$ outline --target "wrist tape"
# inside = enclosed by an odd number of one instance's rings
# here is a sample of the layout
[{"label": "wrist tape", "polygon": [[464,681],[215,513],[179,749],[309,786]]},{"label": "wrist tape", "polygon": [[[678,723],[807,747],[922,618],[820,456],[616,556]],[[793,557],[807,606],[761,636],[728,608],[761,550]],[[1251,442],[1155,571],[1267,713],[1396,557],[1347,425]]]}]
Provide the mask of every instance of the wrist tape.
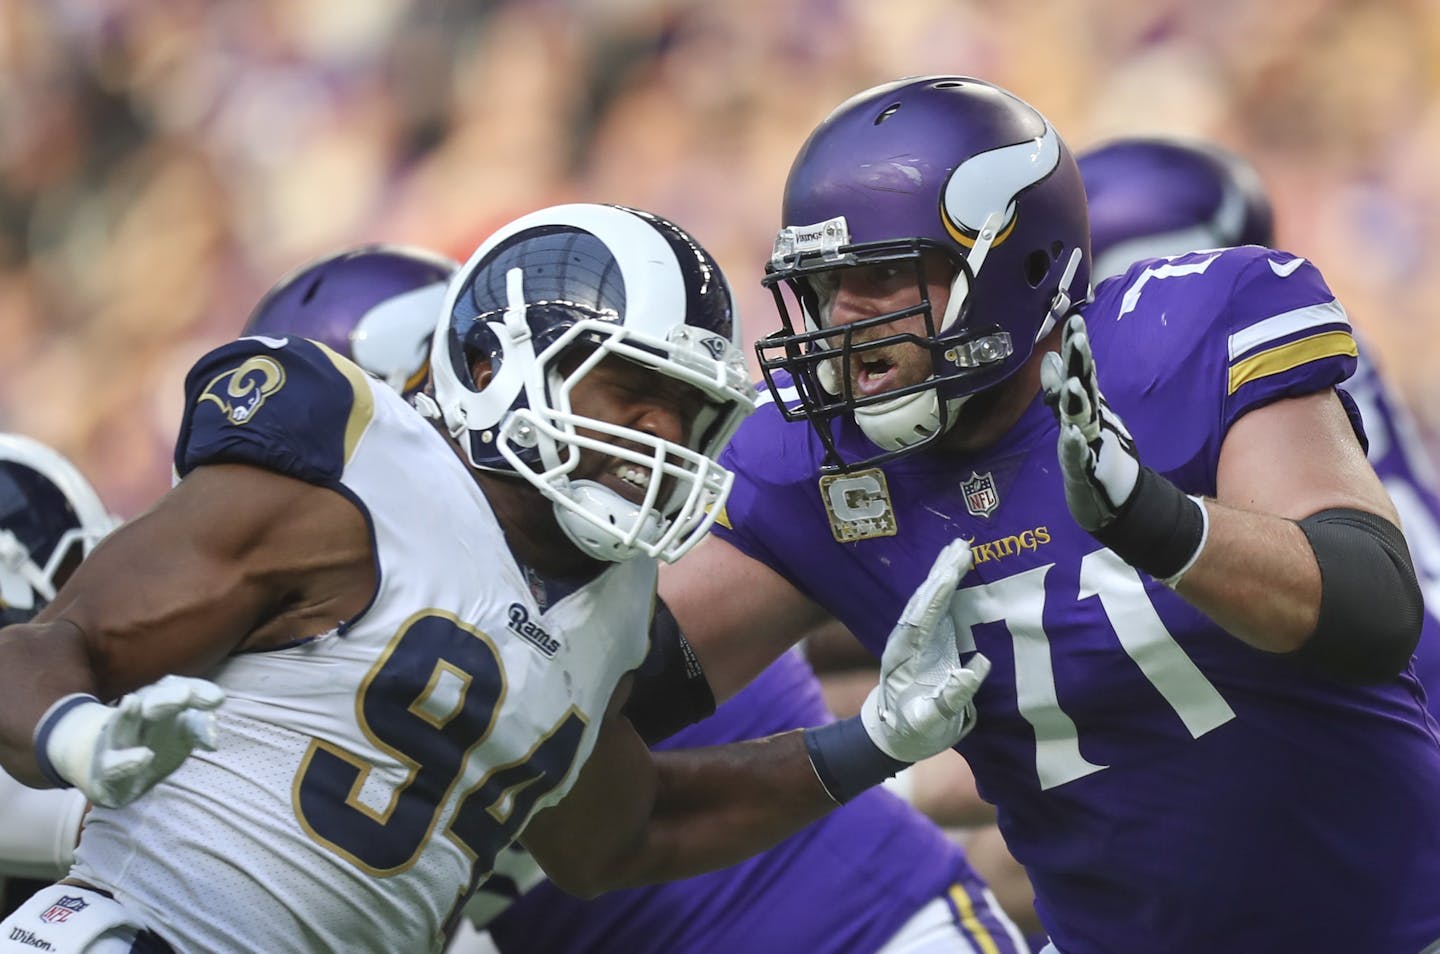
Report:
[{"label": "wrist tape", "polygon": [[911,764],[893,758],[876,746],[858,715],[823,726],[804,730],[804,739],[813,768],[827,792],[837,803],[844,804],[865,790],[895,775]]},{"label": "wrist tape", "polygon": [[70,788],[74,785],[61,774],[52,761],[48,749],[52,734],[61,721],[78,707],[92,703],[99,704],[99,700],[95,696],[84,693],[73,693],[59,699],[48,708],[37,724],[34,733],[34,752],[39,770],[46,779],[58,788]]},{"label": "wrist tape", "polygon": [[1142,464],[1133,492],[1111,522],[1092,532],[1092,536],[1131,565],[1173,586],[1198,557],[1208,535],[1208,517],[1199,499],[1185,494],[1166,478]]}]

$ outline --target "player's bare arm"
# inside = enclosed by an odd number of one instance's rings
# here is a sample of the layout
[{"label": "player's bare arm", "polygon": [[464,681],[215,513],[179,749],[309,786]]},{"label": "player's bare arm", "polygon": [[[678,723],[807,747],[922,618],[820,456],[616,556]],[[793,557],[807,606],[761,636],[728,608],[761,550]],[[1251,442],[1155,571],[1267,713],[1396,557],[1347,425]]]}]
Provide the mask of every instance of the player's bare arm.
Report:
[{"label": "player's bare arm", "polygon": [[560,888],[586,898],[608,890],[690,876],[738,862],[770,846],[836,806],[811,768],[801,730],[787,732],[767,739],[702,749],[652,753],[613,704],[594,751],[570,793],[557,805],[535,816],[520,839]]},{"label": "player's bare arm", "polygon": [[[1321,576],[1315,553],[1297,522],[1327,509],[1348,508],[1372,513],[1398,526],[1399,518],[1359,444],[1338,398],[1330,391],[1280,401],[1247,414],[1232,427],[1223,444],[1219,460],[1217,503],[1207,502],[1211,538],[1177,590],[1233,634],[1260,649],[1285,653],[1298,649],[1315,629],[1321,601]],[[1277,472],[1289,475],[1283,482],[1275,479]]]},{"label": "player's bare arm", "polygon": [[0,633],[0,688],[10,700],[0,725],[0,753],[7,769],[27,783],[42,784],[31,742],[34,727],[54,700],[71,693],[88,693],[109,701],[169,674],[203,674],[233,651],[323,633],[363,609],[375,584],[365,521],[353,504],[332,491],[252,467],[223,465],[198,468],[147,512],[109,536],[81,566],[34,622]]},{"label": "player's bare arm", "polygon": [[608,709],[596,749],[567,798],[532,821],[522,840],[558,885],[586,896],[615,888],[689,876],[733,864],[768,847],[901,769],[954,745],[977,724],[974,696],[989,670],[989,660],[977,652],[966,665],[960,662],[949,606],[958,582],[974,563],[969,545],[957,540],[942,550],[924,581],[913,593],[890,635],[881,662],[880,680],[857,716],[812,729],[797,730],[738,744],[652,754],[621,712],[629,686],[622,683]]},{"label": "player's bare arm", "polygon": [[1080,525],[1131,564],[1164,581],[1236,637],[1263,651],[1296,654],[1298,661],[1332,678],[1363,683],[1390,679],[1405,667],[1418,641],[1423,604],[1397,514],[1367,460],[1338,396],[1330,388],[1276,400],[1243,414],[1226,434],[1217,464],[1216,500],[1186,495],[1164,477],[1143,466],[1143,453],[1101,393],[1084,319],[1074,315],[1066,322],[1059,352],[1044,355],[1044,389],[1060,421],[1059,454],[1070,511]]}]

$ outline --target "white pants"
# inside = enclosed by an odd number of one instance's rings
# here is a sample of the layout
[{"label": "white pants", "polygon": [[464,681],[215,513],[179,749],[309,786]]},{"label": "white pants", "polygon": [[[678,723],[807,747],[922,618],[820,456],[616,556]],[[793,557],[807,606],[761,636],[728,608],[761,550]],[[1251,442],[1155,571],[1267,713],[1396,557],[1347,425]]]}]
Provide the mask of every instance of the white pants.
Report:
[{"label": "white pants", "polygon": [[[962,928],[950,903],[944,896],[925,904],[890,937],[877,954],[985,954]],[[1004,914],[987,889],[984,895],[1015,951],[1024,952],[1029,951],[1019,930]]]},{"label": "white pants", "polygon": [[39,891],[0,924],[0,954],[48,952],[52,954],[131,954],[137,937],[146,930],[121,904],[97,891],[68,884],[55,884]]}]

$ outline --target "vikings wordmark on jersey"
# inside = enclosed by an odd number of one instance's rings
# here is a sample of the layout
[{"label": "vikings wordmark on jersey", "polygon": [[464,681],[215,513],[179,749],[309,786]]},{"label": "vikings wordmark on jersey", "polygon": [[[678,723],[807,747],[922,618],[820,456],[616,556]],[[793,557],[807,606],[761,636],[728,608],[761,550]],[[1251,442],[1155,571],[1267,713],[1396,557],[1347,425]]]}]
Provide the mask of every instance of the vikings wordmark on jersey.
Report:
[{"label": "vikings wordmark on jersey", "polygon": [[[1360,950],[1384,936],[1387,950],[1414,950],[1440,935],[1440,799],[1440,756],[1413,672],[1380,686],[1347,687],[1309,677],[1286,658],[1258,652],[1232,637],[1166,587],[1124,563],[1076,525],[1067,508],[1055,454],[1057,422],[1038,395],[1013,428],[988,449],[968,454],[915,453],[882,464],[898,534],[826,544],[833,519],[813,488],[826,448],[812,427],[786,423],[774,405],[762,407],[740,431],[724,459],[738,476],[719,535],[772,567],[837,615],[877,656],[897,614],[941,547],[957,536],[973,541],[977,558],[950,607],[964,650],[982,650],[994,666],[976,698],[979,727],[960,744],[1015,856],[1027,867],[1060,950],[1206,951],[1205,938],[1245,934],[1252,950]],[[1240,416],[1271,401],[1335,388],[1354,371],[1356,350],[1345,314],[1311,264],[1283,253],[1250,247],[1143,262],[1100,286],[1084,313],[1104,391],[1149,465],[1189,493],[1214,495],[1221,441]],[[852,420],[838,416],[829,426],[843,457],[861,460],[874,453]],[[1365,937],[1335,937],[1325,912],[1341,908],[1373,914],[1350,921]],[[1257,811],[1256,791],[1286,812]],[[1340,392],[1359,432],[1354,404]]]}]

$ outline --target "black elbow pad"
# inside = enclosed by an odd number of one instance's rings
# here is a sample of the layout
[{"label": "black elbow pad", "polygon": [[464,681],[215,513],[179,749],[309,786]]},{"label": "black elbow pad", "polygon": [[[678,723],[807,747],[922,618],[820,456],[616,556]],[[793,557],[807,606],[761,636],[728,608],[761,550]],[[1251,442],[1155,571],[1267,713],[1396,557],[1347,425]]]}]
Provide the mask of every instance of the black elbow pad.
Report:
[{"label": "black elbow pad", "polygon": [[650,650],[635,674],[635,682],[623,712],[646,743],[652,745],[714,713],[716,702],[698,658],[666,605],[657,596],[650,631]]},{"label": "black elbow pad", "polygon": [[1316,556],[1321,575],[1321,602],[1316,629],[1303,646],[1290,655],[1319,675],[1351,684],[1375,684],[1391,679],[1404,670],[1419,640],[1424,608],[1422,596],[1405,539],[1397,526],[1372,513],[1346,508],[1323,510],[1298,522]]}]

